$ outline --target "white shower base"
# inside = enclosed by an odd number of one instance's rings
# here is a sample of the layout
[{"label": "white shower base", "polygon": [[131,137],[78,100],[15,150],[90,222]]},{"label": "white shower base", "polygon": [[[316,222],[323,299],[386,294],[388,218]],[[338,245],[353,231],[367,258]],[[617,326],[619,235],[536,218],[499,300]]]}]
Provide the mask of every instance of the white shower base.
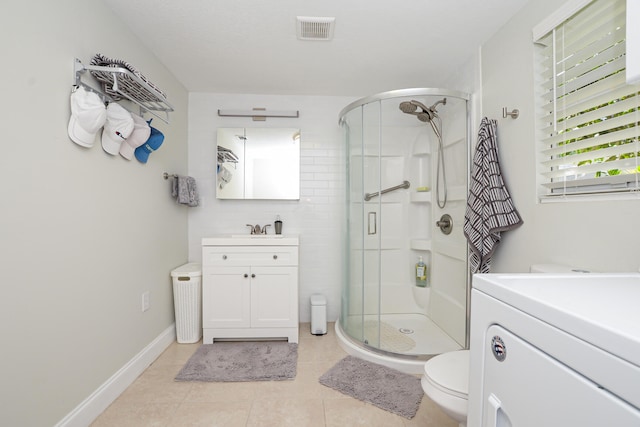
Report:
[{"label": "white shower base", "polygon": [[[443,331],[427,316],[422,314],[382,314],[380,318],[381,348],[384,352],[378,353],[347,336],[340,326],[340,321],[336,321],[335,328],[340,346],[349,354],[371,362],[378,363],[411,374],[422,374],[425,360],[432,356],[451,351],[459,350],[463,347]],[[372,321],[377,323],[378,316],[374,315],[364,316],[365,330],[370,327]],[[377,329],[374,323],[374,328],[364,335],[374,334],[373,339],[369,338],[372,344],[376,341]],[[359,316],[353,316],[349,320],[357,325],[363,319]]]}]

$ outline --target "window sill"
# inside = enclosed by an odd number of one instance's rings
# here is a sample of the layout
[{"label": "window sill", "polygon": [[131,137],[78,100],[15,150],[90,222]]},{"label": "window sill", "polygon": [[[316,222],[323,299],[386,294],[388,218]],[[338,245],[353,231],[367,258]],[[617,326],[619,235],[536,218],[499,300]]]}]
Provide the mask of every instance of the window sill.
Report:
[{"label": "window sill", "polygon": [[603,202],[608,201],[631,200],[640,200],[640,192],[636,191],[631,192],[617,193],[584,194],[573,194],[553,196],[538,196],[538,203],[542,204],[551,203],[583,202]]}]

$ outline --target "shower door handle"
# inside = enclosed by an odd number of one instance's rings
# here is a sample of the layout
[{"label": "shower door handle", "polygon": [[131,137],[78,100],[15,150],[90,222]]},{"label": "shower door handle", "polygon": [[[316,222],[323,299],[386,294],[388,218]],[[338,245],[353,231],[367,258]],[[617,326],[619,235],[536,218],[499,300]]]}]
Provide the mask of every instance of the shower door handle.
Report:
[{"label": "shower door handle", "polygon": [[375,235],[377,232],[377,216],[376,212],[369,212],[368,215],[368,234],[371,235]]}]

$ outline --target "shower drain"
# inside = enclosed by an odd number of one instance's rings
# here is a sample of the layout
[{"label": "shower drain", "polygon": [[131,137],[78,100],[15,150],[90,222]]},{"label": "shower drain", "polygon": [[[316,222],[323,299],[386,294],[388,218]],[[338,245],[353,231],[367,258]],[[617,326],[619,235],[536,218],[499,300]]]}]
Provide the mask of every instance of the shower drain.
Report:
[{"label": "shower drain", "polygon": [[407,328],[399,328],[399,332],[401,332],[403,334],[413,334],[414,332],[414,330]]}]

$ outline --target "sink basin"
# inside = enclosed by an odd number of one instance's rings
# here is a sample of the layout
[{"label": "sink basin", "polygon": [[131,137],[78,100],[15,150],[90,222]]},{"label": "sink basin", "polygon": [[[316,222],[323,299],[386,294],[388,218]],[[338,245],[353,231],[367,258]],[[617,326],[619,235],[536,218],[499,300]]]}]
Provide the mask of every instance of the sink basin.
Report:
[{"label": "sink basin", "polygon": [[266,239],[273,238],[277,239],[279,238],[283,238],[283,235],[278,235],[274,234],[268,235],[256,235],[244,234],[242,235],[231,235],[232,238],[249,238],[254,239],[252,238],[261,239]]}]

